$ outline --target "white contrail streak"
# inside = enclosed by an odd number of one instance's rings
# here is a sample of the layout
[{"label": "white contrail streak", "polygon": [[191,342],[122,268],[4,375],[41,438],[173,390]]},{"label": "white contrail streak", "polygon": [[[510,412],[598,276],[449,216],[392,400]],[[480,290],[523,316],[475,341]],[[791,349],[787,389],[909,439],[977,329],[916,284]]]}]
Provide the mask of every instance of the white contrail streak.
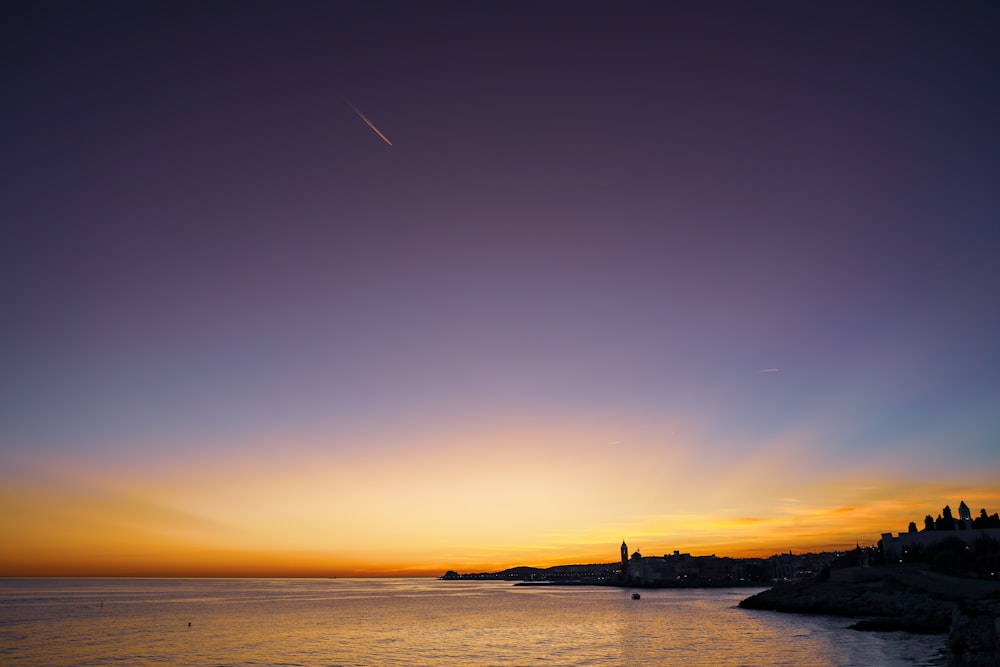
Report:
[{"label": "white contrail streak", "polygon": [[778,372],[779,369],[775,368],[771,368],[767,369],[763,369],[756,371],[759,373],[771,373]]},{"label": "white contrail streak", "polygon": [[368,119],[355,105],[348,101],[347,103],[358,116],[389,146],[393,145],[391,141],[375,126],[373,122]]}]

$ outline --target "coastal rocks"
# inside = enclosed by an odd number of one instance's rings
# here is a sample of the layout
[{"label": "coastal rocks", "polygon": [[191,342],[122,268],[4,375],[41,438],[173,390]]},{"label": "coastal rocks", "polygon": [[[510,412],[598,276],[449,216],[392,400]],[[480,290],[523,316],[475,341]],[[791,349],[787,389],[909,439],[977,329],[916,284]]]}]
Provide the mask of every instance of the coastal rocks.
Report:
[{"label": "coastal rocks", "polygon": [[954,665],[964,667],[1000,667],[1000,600],[961,603],[954,611],[948,639],[949,648],[954,658]]},{"label": "coastal rocks", "polygon": [[851,628],[859,630],[894,631],[928,634],[947,633],[953,667],[1000,667],[1000,590],[995,582],[961,579],[913,570],[872,568],[858,577],[777,585],[740,602],[740,608],[798,613],[861,617]]},{"label": "coastal rocks", "polygon": [[796,613],[833,615],[865,618],[850,627],[860,630],[902,630],[923,634],[946,633],[951,625],[954,603],[937,599],[925,592],[913,589],[893,579],[884,578],[877,581],[858,583],[842,583],[827,581],[806,582],[795,584],[779,585],[742,601],[739,606],[748,609],[761,609]]}]

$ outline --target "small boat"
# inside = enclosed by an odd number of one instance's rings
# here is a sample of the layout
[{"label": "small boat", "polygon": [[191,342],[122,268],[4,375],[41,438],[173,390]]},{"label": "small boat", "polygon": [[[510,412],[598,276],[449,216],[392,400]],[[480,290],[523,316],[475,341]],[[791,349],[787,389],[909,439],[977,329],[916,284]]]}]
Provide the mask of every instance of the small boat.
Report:
[{"label": "small boat", "polygon": [[631,597],[634,600],[639,600],[640,598],[640,594],[638,593],[633,593]]}]

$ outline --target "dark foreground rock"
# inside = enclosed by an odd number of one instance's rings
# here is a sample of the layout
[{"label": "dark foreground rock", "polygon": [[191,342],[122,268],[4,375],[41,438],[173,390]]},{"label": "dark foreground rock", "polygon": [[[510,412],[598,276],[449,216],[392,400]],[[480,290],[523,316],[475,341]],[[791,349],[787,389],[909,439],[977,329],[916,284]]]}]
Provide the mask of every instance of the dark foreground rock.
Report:
[{"label": "dark foreground rock", "polygon": [[960,602],[954,613],[948,639],[949,648],[955,659],[954,664],[966,667],[1000,667],[1000,601],[994,600]]},{"label": "dark foreground rock", "polygon": [[834,580],[816,581],[779,585],[744,600],[738,605],[743,608],[809,614],[821,614],[860,618],[851,628],[861,630],[948,634],[948,644],[956,667],[1000,667],[1000,586],[996,582],[961,579],[902,568],[867,568],[851,572],[841,572]]},{"label": "dark foreground rock", "polygon": [[854,626],[859,629],[903,630],[922,633],[946,633],[950,627],[955,606],[954,602],[935,598],[930,594],[888,577],[874,581],[851,583],[820,581],[780,585],[741,601],[740,606],[744,608],[811,614],[821,614],[865,618]]}]

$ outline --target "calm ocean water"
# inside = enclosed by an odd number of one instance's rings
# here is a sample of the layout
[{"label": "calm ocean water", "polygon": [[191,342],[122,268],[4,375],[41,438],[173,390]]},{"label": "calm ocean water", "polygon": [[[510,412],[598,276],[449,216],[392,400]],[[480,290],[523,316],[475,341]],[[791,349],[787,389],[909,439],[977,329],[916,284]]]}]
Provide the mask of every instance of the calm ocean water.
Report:
[{"label": "calm ocean water", "polygon": [[845,629],[848,619],[809,617],[737,609],[736,603],[756,590],[643,590],[641,600],[632,600],[627,590],[595,587],[516,587],[504,582],[445,582],[429,579],[184,579],[0,579],[0,665],[188,665],[467,666],[471,665],[730,666],[862,667],[942,664],[943,638],[890,633],[861,633]]}]

